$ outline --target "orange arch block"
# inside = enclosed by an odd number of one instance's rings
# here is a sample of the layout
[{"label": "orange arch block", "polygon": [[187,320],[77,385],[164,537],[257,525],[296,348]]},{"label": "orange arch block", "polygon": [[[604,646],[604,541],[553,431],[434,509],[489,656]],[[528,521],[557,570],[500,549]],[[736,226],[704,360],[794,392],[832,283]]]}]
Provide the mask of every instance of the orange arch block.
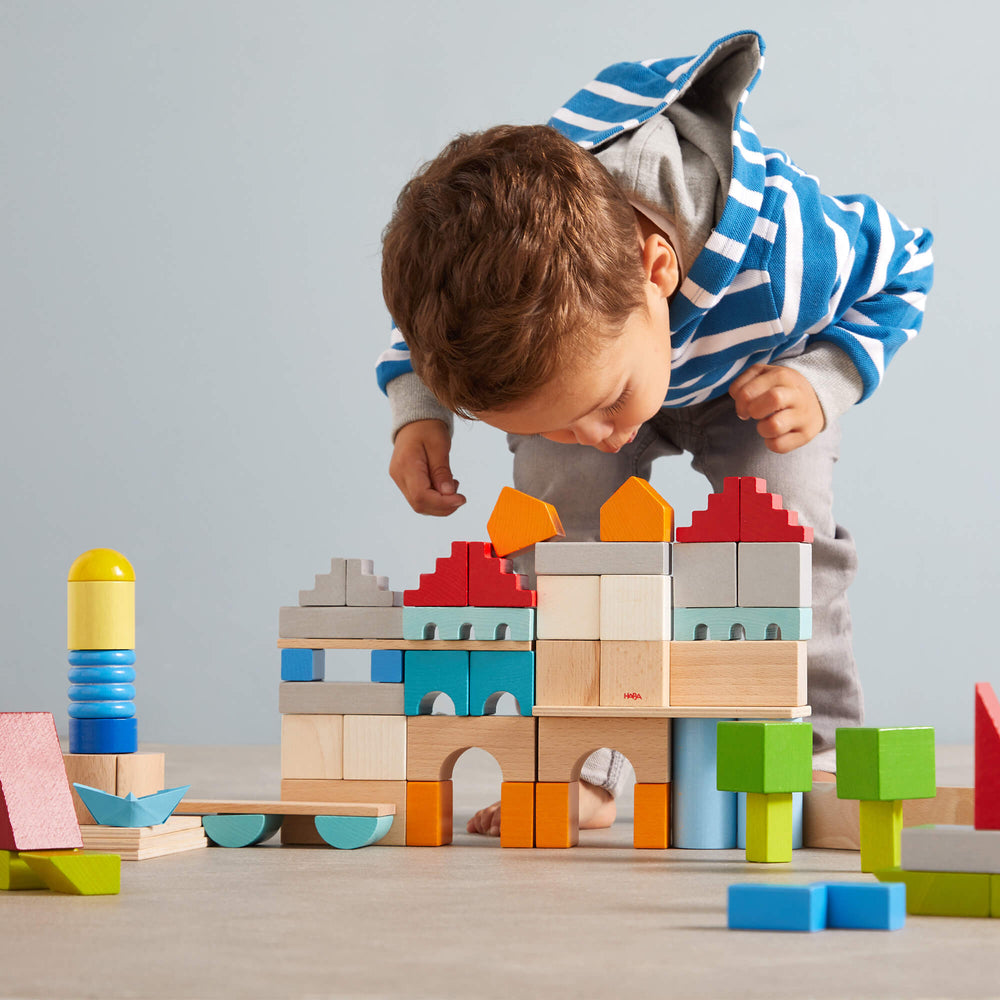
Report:
[{"label": "orange arch block", "polygon": [[531,545],[565,533],[555,507],[550,504],[509,487],[504,487],[501,492],[487,524],[487,530],[497,556],[502,557]]},{"label": "orange arch block", "polygon": [[602,541],[671,541],[673,530],[673,507],[646,481],[638,477],[631,477],[602,505],[600,513],[600,536]]}]

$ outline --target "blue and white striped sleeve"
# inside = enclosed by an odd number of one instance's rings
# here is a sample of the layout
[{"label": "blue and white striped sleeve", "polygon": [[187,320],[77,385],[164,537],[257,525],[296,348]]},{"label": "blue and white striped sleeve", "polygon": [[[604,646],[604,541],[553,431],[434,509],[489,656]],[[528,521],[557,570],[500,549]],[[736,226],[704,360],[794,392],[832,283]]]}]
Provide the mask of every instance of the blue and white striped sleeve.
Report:
[{"label": "blue and white striped sleeve", "polygon": [[390,345],[379,357],[376,364],[376,376],[379,387],[383,393],[387,395],[387,386],[393,379],[413,371],[409,351],[400,332],[393,322],[391,330]]}]

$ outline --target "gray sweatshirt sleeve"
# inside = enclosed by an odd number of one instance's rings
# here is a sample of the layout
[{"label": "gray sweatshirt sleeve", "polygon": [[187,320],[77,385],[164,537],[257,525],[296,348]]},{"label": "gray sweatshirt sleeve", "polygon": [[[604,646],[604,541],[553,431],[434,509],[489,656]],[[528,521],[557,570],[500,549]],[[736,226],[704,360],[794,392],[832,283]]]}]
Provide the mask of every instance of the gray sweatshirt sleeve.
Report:
[{"label": "gray sweatshirt sleeve", "polygon": [[800,356],[774,362],[775,364],[796,370],[806,378],[816,393],[824,414],[825,421],[824,428],[840,417],[863,397],[863,381],[857,368],[844,351],[826,341],[810,346]]},{"label": "gray sweatshirt sleeve", "polygon": [[390,402],[392,418],[391,438],[393,440],[400,429],[407,424],[421,419],[438,419],[447,425],[450,435],[454,428],[454,415],[440,403],[414,372],[408,372],[394,379],[386,385],[386,393]]}]

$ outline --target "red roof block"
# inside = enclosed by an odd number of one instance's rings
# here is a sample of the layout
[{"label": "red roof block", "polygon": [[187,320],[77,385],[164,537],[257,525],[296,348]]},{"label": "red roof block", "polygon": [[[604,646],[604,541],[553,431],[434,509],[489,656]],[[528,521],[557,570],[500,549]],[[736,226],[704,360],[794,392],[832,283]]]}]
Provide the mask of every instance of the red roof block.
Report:
[{"label": "red roof block", "polygon": [[83,845],[52,713],[40,712],[0,713],[0,850],[20,851],[79,848]]},{"label": "red roof block", "polygon": [[676,532],[676,542],[716,542],[740,540],[740,477],[728,477],[724,479],[723,493],[713,493],[708,496],[707,510],[692,512],[692,523],[690,527],[677,527]]},{"label": "red roof block", "polygon": [[740,477],[740,529],[739,540],[758,542],[788,542],[811,543],[813,539],[813,528],[799,525],[797,511],[783,509],[781,495],[766,492],[766,483],[764,479],[752,477]]},{"label": "red roof block", "polygon": [[989,683],[978,683],[975,689],[976,702],[975,715],[975,794],[974,827],[981,830],[1000,830],[1000,701]]},{"label": "red roof block", "polygon": [[420,575],[420,584],[418,588],[404,591],[404,606],[417,607],[461,607],[468,606],[469,578],[469,542],[455,541],[452,545],[450,556],[437,558],[434,573]]},{"label": "red roof block", "polygon": [[477,607],[537,607],[537,591],[524,588],[522,584],[523,577],[511,571],[509,560],[497,557],[491,542],[470,542],[468,546],[469,564],[469,583],[468,604]]}]

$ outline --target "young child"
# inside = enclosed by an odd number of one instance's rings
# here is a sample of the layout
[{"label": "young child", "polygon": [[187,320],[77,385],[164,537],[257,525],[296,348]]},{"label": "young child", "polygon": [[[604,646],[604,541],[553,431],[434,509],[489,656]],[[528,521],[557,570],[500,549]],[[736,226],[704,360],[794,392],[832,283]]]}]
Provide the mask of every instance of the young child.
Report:
[{"label": "young child", "polygon": [[[725,476],[760,476],[813,530],[813,636],[808,645],[808,682],[814,732],[814,769],[832,772],[835,727],[862,723],[862,707],[846,592],[857,568],[853,538],[832,516],[832,478],[839,447],[838,418],[877,388],[887,361],[918,331],[932,277],[931,234],[905,225],[867,195],[830,197],[783,152],[763,147],[743,115],[743,105],[763,66],[763,40],[752,31],[721,38],[698,58],[615,64],[580,91],[544,126],[503,126],[456,139],[404,187],[384,236],[383,291],[398,332],[377,369],[393,408],[394,446],[389,472],[415,511],[447,516],[464,502],[448,463],[453,412],[507,431],[516,488],[555,504],[569,540],[597,539],[600,505],[632,474],[648,478],[655,457],[686,453],[718,492]],[[581,789],[581,827],[609,825],[622,776],[621,755],[601,750],[586,762]],[[469,830],[498,834],[500,809],[495,804],[471,820]]]}]

